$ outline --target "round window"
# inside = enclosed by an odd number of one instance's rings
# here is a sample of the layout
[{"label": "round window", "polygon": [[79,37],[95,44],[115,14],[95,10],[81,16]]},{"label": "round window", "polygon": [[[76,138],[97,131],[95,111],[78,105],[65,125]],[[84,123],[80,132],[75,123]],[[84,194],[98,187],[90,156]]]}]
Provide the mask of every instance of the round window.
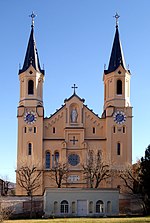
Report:
[{"label": "round window", "polygon": [[68,162],[70,165],[75,166],[79,164],[80,160],[80,159],[79,155],[75,154],[70,154],[68,157]]}]

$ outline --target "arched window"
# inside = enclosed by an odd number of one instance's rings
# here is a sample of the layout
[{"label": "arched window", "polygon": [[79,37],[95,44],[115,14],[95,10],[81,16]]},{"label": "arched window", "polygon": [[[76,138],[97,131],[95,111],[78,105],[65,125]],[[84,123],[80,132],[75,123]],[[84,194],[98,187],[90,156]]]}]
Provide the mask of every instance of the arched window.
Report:
[{"label": "arched window", "polygon": [[89,213],[93,213],[93,201],[90,201],[89,204]]},{"label": "arched window", "polygon": [[54,157],[55,164],[56,166],[59,162],[59,152],[55,152]]},{"label": "arched window", "polygon": [[121,145],[119,141],[117,144],[117,155],[120,155],[121,151]]},{"label": "arched window", "polygon": [[58,202],[56,200],[54,203],[54,213],[55,215],[58,211]]},{"label": "arched window", "polygon": [[121,80],[117,80],[117,95],[121,95],[122,93],[122,81]]},{"label": "arched window", "polygon": [[28,83],[28,95],[33,95],[34,93],[34,81],[33,80],[29,80]]},{"label": "arched window", "polygon": [[104,209],[103,207],[104,205],[103,201],[99,200],[96,202],[96,213],[103,213]]},{"label": "arched window", "polygon": [[111,205],[111,201],[107,201],[107,213],[111,213],[111,209],[112,209]]},{"label": "arched window", "polygon": [[28,145],[28,155],[31,155],[32,153],[32,144],[30,142]]},{"label": "arched window", "polygon": [[48,150],[46,153],[45,165],[46,169],[50,169],[50,152]]},{"label": "arched window", "polygon": [[69,206],[68,201],[64,200],[61,202],[60,211],[62,213],[68,213],[69,209]]},{"label": "arched window", "polygon": [[72,213],[75,213],[75,202],[73,200],[72,205]]}]

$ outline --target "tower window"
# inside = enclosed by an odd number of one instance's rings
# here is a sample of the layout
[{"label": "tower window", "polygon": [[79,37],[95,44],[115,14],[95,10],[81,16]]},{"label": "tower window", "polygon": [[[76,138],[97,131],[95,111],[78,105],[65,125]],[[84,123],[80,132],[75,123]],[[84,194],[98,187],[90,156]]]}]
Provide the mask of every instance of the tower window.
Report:
[{"label": "tower window", "polygon": [[45,165],[46,169],[50,169],[50,152],[48,151],[46,152],[46,156]]},{"label": "tower window", "polygon": [[27,128],[25,126],[24,131],[25,134],[27,132]]},{"label": "tower window", "polygon": [[126,127],[124,125],[123,127],[123,133],[127,132],[126,131]]},{"label": "tower window", "polygon": [[32,74],[33,73],[30,69],[29,73]]},{"label": "tower window", "polygon": [[116,133],[116,127],[114,125],[113,129],[113,133]]},{"label": "tower window", "polygon": [[55,127],[53,127],[53,133],[55,133]]},{"label": "tower window", "polygon": [[34,127],[34,133],[36,133],[36,127]]},{"label": "tower window", "polygon": [[121,95],[122,93],[122,81],[121,80],[117,80],[117,95]]},{"label": "tower window", "polygon": [[93,134],[95,134],[96,130],[95,132],[95,127],[93,127]]},{"label": "tower window", "polygon": [[29,80],[28,83],[28,95],[33,95],[34,93],[34,81],[33,80]]},{"label": "tower window", "polygon": [[32,144],[30,142],[28,145],[28,155],[31,155],[32,153]]},{"label": "tower window", "polygon": [[121,145],[118,141],[117,146],[117,155],[120,155],[121,151]]}]

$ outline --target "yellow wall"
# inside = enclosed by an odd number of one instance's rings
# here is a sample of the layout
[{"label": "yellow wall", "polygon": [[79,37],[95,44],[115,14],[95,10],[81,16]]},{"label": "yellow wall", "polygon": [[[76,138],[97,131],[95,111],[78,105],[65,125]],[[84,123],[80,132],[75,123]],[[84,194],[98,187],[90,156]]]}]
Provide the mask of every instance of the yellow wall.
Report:
[{"label": "yellow wall", "polygon": [[[119,169],[127,167],[132,161],[132,108],[130,104],[130,74],[120,66],[116,71],[106,75],[104,75],[104,90],[105,94],[104,99],[104,109],[102,118],[98,116],[86,106],[84,105],[84,101],[75,94],[65,101],[64,105],[55,113],[50,118],[43,118],[43,98],[42,100],[43,83],[44,77],[31,66],[28,70],[20,75],[20,100],[18,110],[18,142],[17,165],[18,170],[23,163],[28,163],[36,165],[40,169],[42,170],[41,185],[36,194],[43,194],[44,189],[48,187],[56,187],[56,183],[49,178],[50,171],[45,168],[45,157],[46,151],[49,151],[51,156],[51,168],[52,166],[52,158],[57,150],[59,153],[59,163],[68,163],[68,156],[71,154],[77,154],[80,160],[79,164],[75,166],[68,164],[69,170],[68,176],[76,176],[77,180],[73,182],[68,180],[69,183],[63,182],[63,187],[88,187],[87,181],[84,178],[82,165],[86,163],[89,150],[97,151],[101,150],[103,154],[103,159],[114,168]],[[120,180],[116,180],[112,177],[108,182],[102,182],[100,186],[103,187],[116,187],[122,184]],[[124,123],[119,124],[114,121],[114,114],[118,111],[125,113],[126,119]],[[36,88],[34,90],[34,95],[27,95],[27,81],[31,78],[34,80]],[[36,115],[36,120],[33,124],[29,124],[24,121],[25,114],[31,111]],[[118,79],[122,80],[122,95],[116,95],[116,82]],[[27,147],[29,142],[31,142],[33,146],[32,155],[28,155]],[[121,145],[120,155],[117,155],[117,145],[118,141]],[[17,184],[17,194],[25,194],[24,193]],[[32,68],[33,75],[28,74]],[[72,113],[74,109],[74,121],[72,115]],[[34,127],[36,127],[36,133],[34,133]],[[73,137],[76,141],[73,143]],[[121,74],[117,73],[121,70]],[[24,130],[26,126],[26,134]]]}]

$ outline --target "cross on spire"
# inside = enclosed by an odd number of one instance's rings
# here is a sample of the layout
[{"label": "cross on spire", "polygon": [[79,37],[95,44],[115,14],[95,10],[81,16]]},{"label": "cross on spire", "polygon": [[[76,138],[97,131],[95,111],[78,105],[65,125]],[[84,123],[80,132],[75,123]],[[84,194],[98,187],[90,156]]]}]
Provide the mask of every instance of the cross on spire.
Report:
[{"label": "cross on spire", "polygon": [[37,15],[36,16],[32,10],[32,14],[28,16],[31,17],[32,21],[32,23],[31,27],[34,27],[34,19]]},{"label": "cross on spire", "polygon": [[74,94],[76,94],[75,89],[79,88],[76,86],[76,85],[75,83],[73,87],[72,87],[74,90]]},{"label": "cross on spire", "polygon": [[116,29],[118,27],[118,23],[119,17],[120,17],[118,13],[116,12],[115,16],[113,16],[116,20]]}]

